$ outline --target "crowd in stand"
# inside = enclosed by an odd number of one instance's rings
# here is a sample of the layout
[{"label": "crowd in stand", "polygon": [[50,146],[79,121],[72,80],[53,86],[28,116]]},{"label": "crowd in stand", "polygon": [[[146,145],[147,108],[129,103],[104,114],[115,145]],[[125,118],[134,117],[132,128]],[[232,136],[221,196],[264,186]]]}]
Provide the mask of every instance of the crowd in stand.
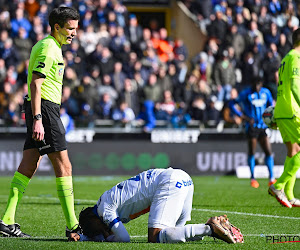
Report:
[{"label": "crowd in stand", "polygon": [[200,29],[207,35],[207,42],[204,50],[193,56],[192,62],[187,62],[188,51],[182,39],[169,37],[166,28],[160,27],[154,22],[147,27],[141,27],[135,14],[129,12],[121,0],[85,0],[77,1],[63,0],[59,1],[51,0],[38,1],[34,0],[20,1],[0,0],[0,119],[5,125],[22,126],[24,122],[21,106],[27,91],[27,70],[31,48],[35,43],[49,34],[48,15],[52,8],[63,5],[78,9],[81,17],[77,38],[68,46],[63,46],[65,66],[62,101],[62,116],[68,116],[67,121],[75,120],[75,126],[94,126],[94,120],[114,120],[116,125],[130,124],[134,121],[144,127],[144,131],[151,131],[156,125],[156,120],[163,120],[172,128],[186,127],[192,121],[199,121],[203,124],[215,126],[221,119],[232,125],[241,125],[241,119],[233,116],[227,108],[227,104],[230,99],[235,98],[242,89],[251,85],[252,76],[263,76],[265,85],[276,99],[277,70],[281,60],[291,48],[291,36],[294,29],[299,28],[298,5],[296,1],[264,0],[186,0],[182,1],[195,17]]}]

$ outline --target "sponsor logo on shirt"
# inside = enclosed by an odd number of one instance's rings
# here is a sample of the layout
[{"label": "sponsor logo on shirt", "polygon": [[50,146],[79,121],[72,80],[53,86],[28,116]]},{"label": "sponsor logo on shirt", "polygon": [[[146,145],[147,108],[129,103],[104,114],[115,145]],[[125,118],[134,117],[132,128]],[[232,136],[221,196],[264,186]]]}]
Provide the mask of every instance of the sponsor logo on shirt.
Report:
[{"label": "sponsor logo on shirt", "polygon": [[182,180],[182,182],[177,182],[175,186],[175,187],[180,188],[183,186],[189,186],[193,185],[193,181],[190,179],[186,181]]},{"label": "sponsor logo on shirt", "polygon": [[299,76],[299,68],[293,68],[293,75],[295,75]]},{"label": "sponsor logo on shirt", "polygon": [[35,68],[44,68],[45,67],[45,63],[41,62],[38,62],[38,66]]}]

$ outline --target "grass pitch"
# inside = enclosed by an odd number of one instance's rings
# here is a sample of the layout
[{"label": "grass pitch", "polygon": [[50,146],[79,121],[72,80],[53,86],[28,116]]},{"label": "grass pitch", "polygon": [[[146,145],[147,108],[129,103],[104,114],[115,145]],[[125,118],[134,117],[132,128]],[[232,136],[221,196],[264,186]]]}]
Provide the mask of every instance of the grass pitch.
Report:
[{"label": "grass pitch", "polygon": [[[16,220],[21,226],[21,230],[33,236],[29,239],[7,238],[0,238],[0,249],[115,249],[204,249],[300,249],[300,242],[281,243],[271,244],[271,240],[267,241],[267,236],[277,238],[282,236],[289,237],[300,236],[300,208],[289,209],[281,206],[275,199],[267,194],[267,186],[268,180],[264,179],[258,180],[261,186],[257,189],[251,188],[249,179],[238,179],[234,176],[214,177],[192,176],[195,187],[193,204],[192,219],[189,223],[205,223],[209,217],[216,215],[227,214],[233,224],[240,228],[245,237],[245,243],[233,245],[206,236],[203,241],[175,244],[147,244],[147,224],[148,214],[144,215],[132,221],[125,225],[131,237],[132,243],[67,242],[65,236],[65,220],[57,197],[54,177],[33,177],[17,210]],[[119,176],[117,177],[73,177],[75,197],[75,208],[77,217],[83,207],[94,205],[102,193],[117,183],[130,176]],[[8,195],[11,177],[0,177],[0,217],[2,217],[5,208]],[[295,196],[300,198],[300,186],[298,180],[295,187]],[[281,237],[282,241],[286,241],[284,237]],[[299,237],[294,238],[300,241]]]}]

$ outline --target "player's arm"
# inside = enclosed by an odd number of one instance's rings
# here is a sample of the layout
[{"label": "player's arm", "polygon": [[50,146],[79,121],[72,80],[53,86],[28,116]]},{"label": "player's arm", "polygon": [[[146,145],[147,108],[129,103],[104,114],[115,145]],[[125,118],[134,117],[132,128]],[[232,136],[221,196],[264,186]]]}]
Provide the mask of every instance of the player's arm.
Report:
[{"label": "player's arm", "polygon": [[[32,80],[30,84],[31,94],[31,99],[32,115],[35,116],[39,114],[41,114],[41,87],[43,83],[45,78],[44,78],[37,74],[33,73],[32,76]],[[42,123],[42,119],[39,120],[35,119],[33,121],[33,131],[32,138],[35,140],[40,141],[44,139],[44,128]]]},{"label": "player's arm", "polygon": [[243,93],[241,93],[238,98],[230,100],[228,104],[229,107],[232,112],[236,115],[240,117],[244,116],[243,115],[243,111],[242,113],[238,108],[237,110],[236,104],[238,104],[242,102],[243,98]]},{"label": "player's arm", "polygon": [[111,226],[111,230],[113,234],[107,237],[106,240],[106,241],[115,242],[130,242],[130,237],[126,229],[121,221],[117,221],[119,222],[114,223],[112,227]]},{"label": "player's arm", "polygon": [[299,107],[300,107],[300,79],[296,78],[292,78],[291,83],[291,90],[294,97]]}]

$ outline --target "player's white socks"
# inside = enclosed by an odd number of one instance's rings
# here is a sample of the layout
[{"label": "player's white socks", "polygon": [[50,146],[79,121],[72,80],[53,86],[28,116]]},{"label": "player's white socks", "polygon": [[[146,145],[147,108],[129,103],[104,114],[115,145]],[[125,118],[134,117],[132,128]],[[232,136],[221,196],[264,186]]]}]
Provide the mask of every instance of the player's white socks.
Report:
[{"label": "player's white socks", "polygon": [[204,224],[189,224],[182,227],[165,228],[159,232],[158,239],[160,243],[176,243],[190,241],[197,240],[201,240],[203,236],[209,236],[213,233],[212,232],[209,226]]}]

